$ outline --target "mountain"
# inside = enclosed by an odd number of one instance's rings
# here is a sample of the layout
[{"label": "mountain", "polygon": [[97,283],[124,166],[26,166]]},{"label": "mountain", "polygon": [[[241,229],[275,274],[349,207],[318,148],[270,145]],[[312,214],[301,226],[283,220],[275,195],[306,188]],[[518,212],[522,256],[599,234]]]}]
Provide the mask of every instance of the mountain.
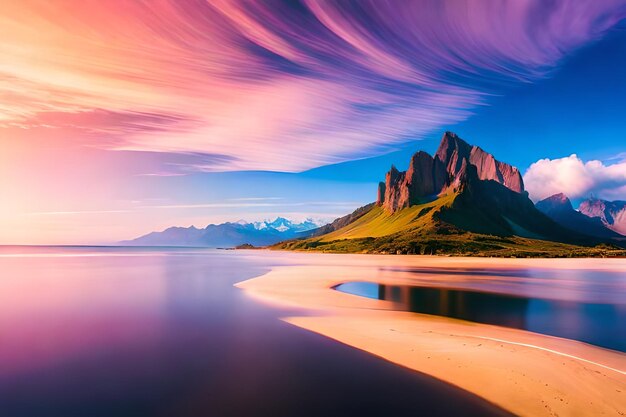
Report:
[{"label": "mountain", "polygon": [[479,147],[470,145],[453,133],[445,132],[434,157],[421,150],[412,156],[408,170],[401,173],[393,165],[385,177],[385,182],[379,184],[376,203],[361,208],[351,214],[313,232],[310,238],[280,243],[277,248],[300,250],[304,249],[343,252],[394,253],[443,253],[506,256],[573,256],[613,250],[611,244],[596,248],[590,248],[607,240],[564,227],[537,209],[524,190],[523,180],[517,168],[499,161]]},{"label": "mountain", "polygon": [[606,227],[598,217],[589,217],[574,209],[568,197],[561,193],[559,193],[540,201],[536,204],[536,208],[545,214],[557,223],[566,228],[591,236],[603,238],[619,238],[622,236]]},{"label": "mountain", "polygon": [[626,201],[609,201],[592,198],[582,201],[579,207],[579,211],[586,216],[593,218],[597,218],[608,228],[626,237]]},{"label": "mountain", "polygon": [[377,200],[376,204],[391,213],[423,202],[450,189],[459,188],[461,176],[465,174],[468,166],[474,166],[479,180],[492,180],[518,193],[524,192],[522,176],[517,168],[496,160],[491,154],[487,153],[478,147],[469,145],[455,134],[451,132],[445,132],[434,158],[421,150],[412,156],[408,170],[400,173],[393,165],[386,176],[384,183],[379,184]]},{"label": "mountain", "polygon": [[212,224],[203,229],[199,229],[193,226],[187,228],[181,227],[171,227],[161,232],[153,232],[135,239],[121,242],[122,245],[135,246],[172,246],[195,247],[233,247],[245,244],[256,246],[265,246],[274,244],[283,240],[309,236],[319,225],[309,219],[301,223],[296,223],[281,217],[271,221],[249,223],[242,221],[232,223]]}]

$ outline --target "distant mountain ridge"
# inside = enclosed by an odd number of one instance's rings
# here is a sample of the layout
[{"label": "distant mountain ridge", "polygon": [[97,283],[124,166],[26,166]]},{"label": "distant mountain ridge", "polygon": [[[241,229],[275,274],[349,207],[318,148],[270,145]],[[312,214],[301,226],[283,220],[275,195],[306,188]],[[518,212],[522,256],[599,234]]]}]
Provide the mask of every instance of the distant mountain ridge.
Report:
[{"label": "distant mountain ridge", "polygon": [[589,217],[593,218],[597,218],[608,228],[622,235],[626,236],[626,201],[609,201],[592,198],[582,201],[579,207],[579,211]]},{"label": "distant mountain ridge", "polygon": [[[573,210],[566,197],[557,203],[563,205],[565,211],[572,210],[590,227],[585,228],[569,227],[559,223],[535,206],[524,189],[523,179],[518,169],[497,159],[477,146],[472,146],[452,132],[445,132],[434,157],[421,150],[412,156],[409,167],[404,173],[392,166],[379,186],[376,203],[359,208],[354,212],[312,232],[309,238],[280,243],[277,248],[297,250],[303,249],[340,252],[431,254],[444,253],[493,256],[603,256],[609,253],[626,254],[615,245],[623,245],[624,241],[613,239],[615,235],[601,224]],[[551,206],[547,201],[544,208]],[[592,234],[588,230],[595,227]]]},{"label": "distant mountain ridge", "polygon": [[592,236],[604,238],[620,238],[621,235],[605,226],[599,217],[589,216],[574,209],[568,197],[563,192],[549,197],[536,203],[537,209],[541,211],[553,220],[562,226]]},{"label": "distant mountain ridge", "polygon": [[132,240],[120,242],[121,245],[136,246],[170,246],[193,247],[233,247],[245,244],[256,246],[264,246],[271,245],[284,240],[307,236],[321,225],[308,218],[299,224],[282,217],[277,217],[275,220],[249,223],[244,221],[208,225],[203,230],[193,226],[187,227],[171,227],[160,232],[153,232]]}]

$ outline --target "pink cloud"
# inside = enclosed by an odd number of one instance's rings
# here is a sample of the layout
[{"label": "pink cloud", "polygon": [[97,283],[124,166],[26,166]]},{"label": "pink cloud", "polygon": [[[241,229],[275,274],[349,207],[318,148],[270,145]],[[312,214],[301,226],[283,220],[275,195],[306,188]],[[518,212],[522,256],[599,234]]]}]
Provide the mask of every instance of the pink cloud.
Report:
[{"label": "pink cloud", "polygon": [[389,4],[376,1],[348,2],[305,1],[299,5],[250,1],[199,1],[185,0],[150,2],[61,0],[53,5],[44,2],[26,1],[0,3],[0,52],[4,58],[0,66],[0,130],[16,127],[36,130],[72,127],[76,133],[71,139],[106,149],[223,155],[222,163],[197,168],[212,170],[268,170],[297,171],[388,151],[409,137],[414,139],[468,117],[476,106],[482,105],[504,84],[532,81],[550,74],[565,54],[599,37],[626,16],[624,1],[583,2],[579,1],[406,1]]}]

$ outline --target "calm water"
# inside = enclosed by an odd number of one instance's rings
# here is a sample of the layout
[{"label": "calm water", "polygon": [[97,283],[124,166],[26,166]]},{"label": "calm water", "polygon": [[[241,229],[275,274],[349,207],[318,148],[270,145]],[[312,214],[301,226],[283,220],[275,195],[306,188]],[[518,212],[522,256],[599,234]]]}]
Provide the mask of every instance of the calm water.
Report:
[{"label": "calm water", "polygon": [[271,266],[301,262],[302,255],[196,250],[89,248],[38,248],[0,247],[0,416],[64,416],[209,416],[371,416],[504,415],[500,410],[471,395],[426,376],[405,369],[323,337],[281,322],[278,318],[307,312],[280,309],[257,303],[232,284],[267,272]]},{"label": "calm water", "polygon": [[[528,297],[469,290],[412,286],[386,285],[370,282],[349,282],[335,286],[337,290],[356,295],[393,302],[398,310],[443,316],[483,323],[529,330],[535,332],[577,340],[620,351],[626,352],[626,300],[622,298],[619,302],[589,302],[533,297]],[[588,274],[590,279],[601,281],[624,280],[621,274],[594,271]],[[571,271],[557,271],[560,277],[567,276]],[[555,271],[545,271],[543,276],[555,276]],[[491,270],[488,276],[501,276]],[[422,273],[432,273],[432,271],[422,271]]]}]

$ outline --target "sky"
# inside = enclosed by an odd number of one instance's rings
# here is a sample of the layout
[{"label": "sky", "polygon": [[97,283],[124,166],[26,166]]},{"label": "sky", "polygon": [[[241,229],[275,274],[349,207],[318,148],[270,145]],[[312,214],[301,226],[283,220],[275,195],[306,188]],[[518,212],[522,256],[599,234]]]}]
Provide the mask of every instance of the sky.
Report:
[{"label": "sky", "polygon": [[331,220],[375,199],[377,183],[392,163],[405,169],[411,154],[421,148],[433,154],[444,130],[450,130],[522,170],[529,195],[535,200],[563,191],[575,201],[591,196],[626,200],[626,76],[626,0],[482,1],[262,1],[181,0],[127,1],[60,0],[53,2],[26,0],[0,4],[0,244],[69,244],[112,243],[166,227],[273,218]]}]

